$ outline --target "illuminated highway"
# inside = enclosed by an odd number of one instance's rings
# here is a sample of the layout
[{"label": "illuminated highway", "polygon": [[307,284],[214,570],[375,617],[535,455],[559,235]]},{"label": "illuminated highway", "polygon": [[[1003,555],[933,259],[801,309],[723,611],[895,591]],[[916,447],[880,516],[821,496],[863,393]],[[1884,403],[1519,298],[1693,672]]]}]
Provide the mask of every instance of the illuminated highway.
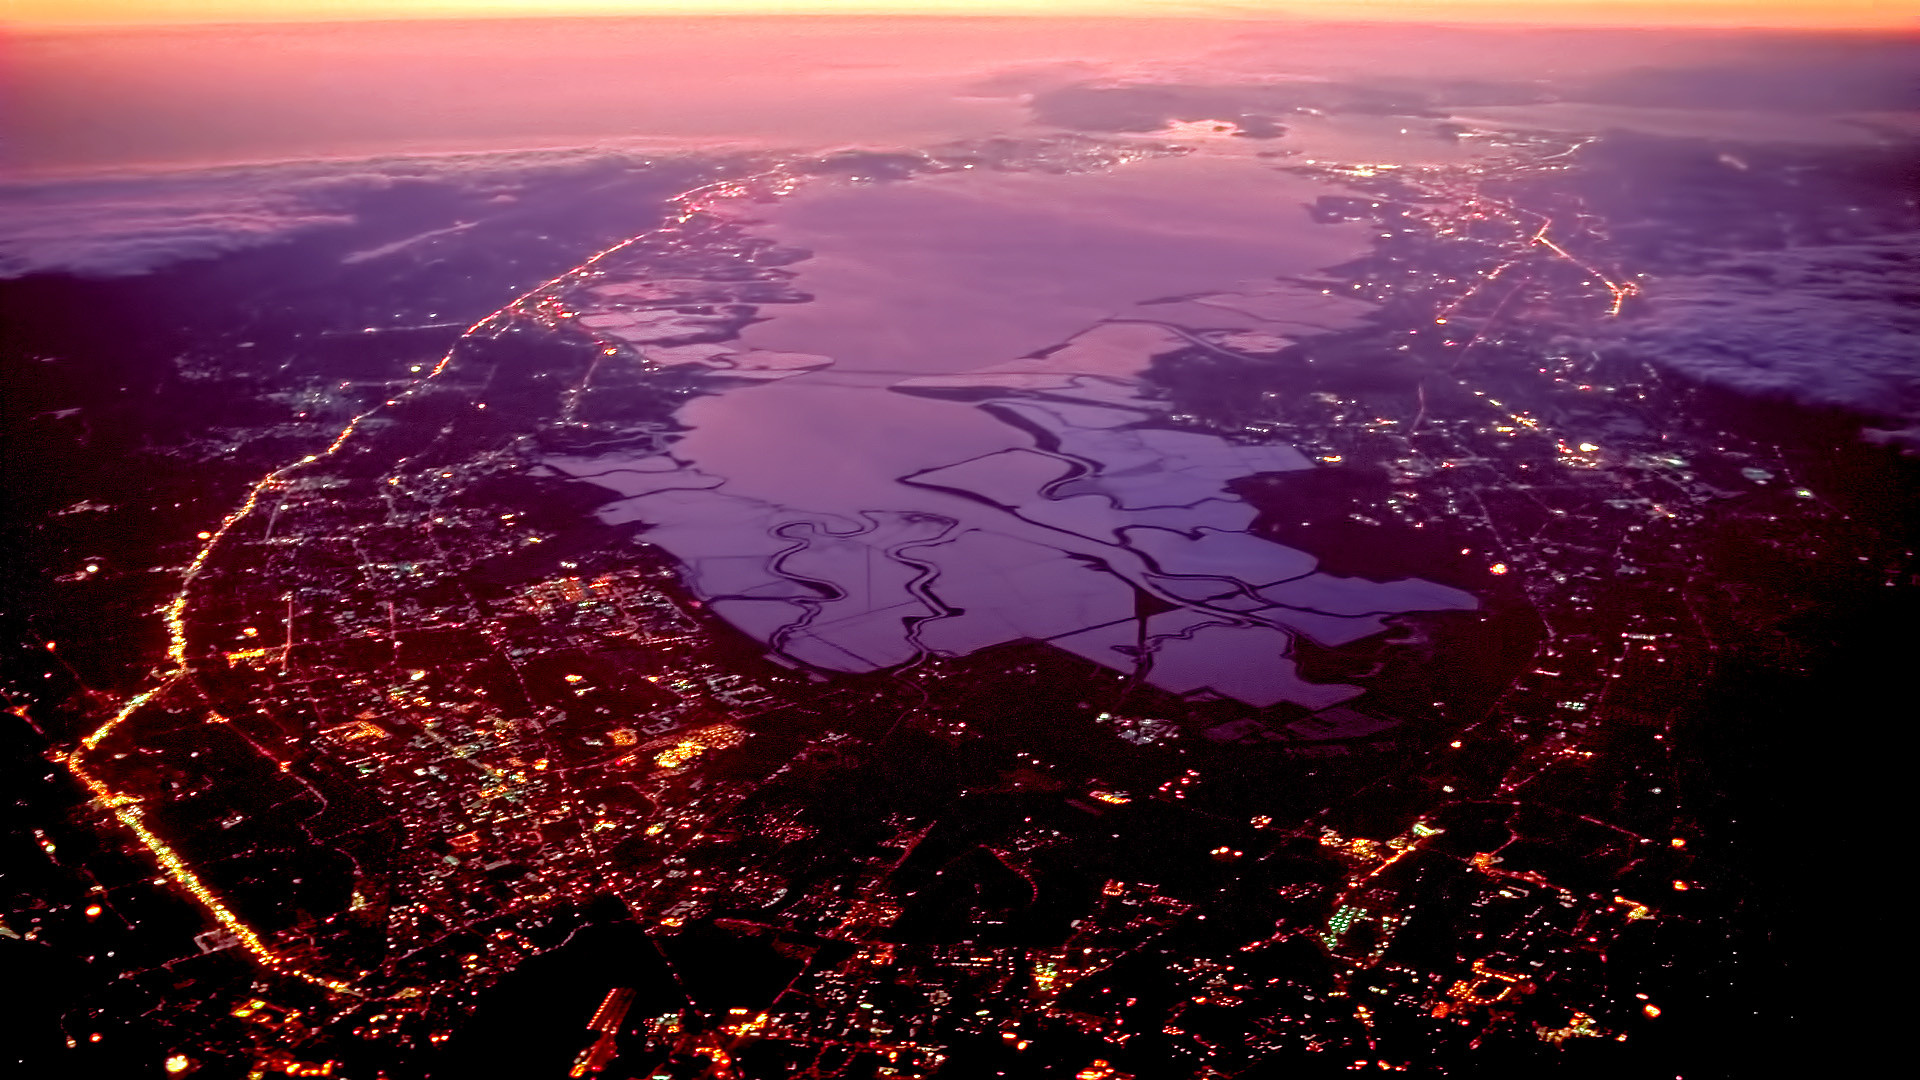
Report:
[{"label": "illuminated highway", "polygon": [[[446,351],[311,444],[319,448],[260,476],[202,538],[157,609],[167,634],[164,664],[58,759],[202,916],[260,967],[336,996],[278,988],[310,1018],[296,1035],[247,1019],[215,988],[181,1001],[213,1018],[197,1035],[290,1075],[326,1075],[293,1051],[408,1055],[459,1040],[482,990],[556,942],[595,900],[622,906],[671,966],[722,939],[777,955],[764,996],[725,1016],[688,1009],[596,1031],[579,1076],[685,1053],[718,1078],[785,1054],[793,1075],[830,1075],[860,1054],[921,1080],[986,1045],[1006,1056],[1088,1050],[1060,1075],[1124,1077],[1161,1050],[1233,1073],[1257,1055],[1351,1049],[1368,1069],[1403,1070],[1424,1045],[1506,1036],[1533,1051],[1617,1043],[1685,1012],[1648,968],[1581,974],[1714,896],[1711,872],[1687,861],[1685,812],[1663,791],[1674,722],[1633,699],[1709,635],[1672,536],[1720,495],[1669,461],[1674,446],[1566,413],[1623,414],[1651,384],[1547,346],[1621,315],[1640,277],[1602,268],[1639,261],[1561,201],[1480,197],[1480,167],[1373,176],[1351,219],[1376,226],[1370,257],[1307,285],[1377,306],[1377,324],[1300,339],[1297,354],[1149,318],[1187,348],[1157,354],[1154,381],[1178,427],[1298,449],[1328,469],[1248,477],[1272,540],[1295,528],[1329,575],[1407,574],[1416,557],[1482,598],[1482,616],[1405,622],[1422,640],[1379,638],[1292,653],[1372,688],[1442,656],[1474,671],[1472,704],[1437,686],[1304,718],[1165,695],[1033,641],[974,658],[925,655],[876,677],[826,680],[747,654],[657,546],[618,547],[587,527],[541,520],[520,497],[469,497],[494,478],[525,474],[529,456],[452,425],[397,463],[368,451],[388,412],[416,393],[471,419],[527,378],[554,446],[632,443],[657,455],[671,437],[606,419],[610,407],[676,408],[677,375],[579,318],[603,298],[613,312],[711,302],[700,275],[772,285],[788,257],[726,209],[801,182],[781,172],[682,191],[661,226],[607,247],[468,324]],[[293,784],[228,840],[167,824],[174,810],[135,754],[168,754],[159,718],[200,738],[222,724]],[[261,840],[331,794],[328,820],[295,820],[324,859],[351,859],[352,896],[255,910]],[[1271,919],[1220,932],[1248,907],[1239,884],[1271,870]],[[447,385],[477,375],[495,342],[524,369],[499,365],[484,398]],[[1635,592],[1601,623],[1583,585],[1598,579]],[[1042,948],[1023,937],[1040,911],[1077,916]],[[483,590],[465,570],[517,552],[531,555]],[[1297,779],[1311,802],[1281,800],[1241,771]],[[937,763],[957,747],[980,762],[950,791]],[[182,803],[226,779],[188,766]],[[1678,589],[1672,612],[1643,618],[1634,604]],[[624,276],[657,263],[662,283],[645,295]],[[1225,369],[1246,393],[1209,411]],[[1542,850],[1627,869],[1570,870]],[[889,769],[933,796],[888,794]],[[1590,774],[1601,792],[1576,804],[1564,795]],[[859,842],[832,812],[857,806]],[[1062,867],[1101,867],[1084,883]]]},{"label": "illuminated highway", "polygon": [[[675,210],[666,223],[601,250],[575,266],[524,291],[467,326],[431,369],[396,395],[352,417],[323,449],[315,451],[263,476],[250,488],[242,502],[211,530],[201,534],[203,543],[182,572],[178,589],[163,611],[169,669],[158,674],[153,685],[127,699],[113,715],[81,739],[78,748],[60,758],[65,767],[133,836],[161,871],[263,965],[277,972],[344,994],[358,993],[352,984],[304,971],[272,948],[254,929],[241,920],[176,851],[146,824],[139,798],[116,791],[88,768],[87,755],[115,730],[141,710],[192,677],[187,618],[194,583],[228,534],[257,508],[265,495],[282,487],[295,473],[338,454],[367,421],[438,379],[450,366],[466,339],[523,312],[523,305],[590,272],[596,265],[663,230],[682,225],[724,203],[761,190],[750,180],[716,182],[684,191],[666,200]],[[705,738],[662,754],[662,764],[678,764],[707,749]]]}]

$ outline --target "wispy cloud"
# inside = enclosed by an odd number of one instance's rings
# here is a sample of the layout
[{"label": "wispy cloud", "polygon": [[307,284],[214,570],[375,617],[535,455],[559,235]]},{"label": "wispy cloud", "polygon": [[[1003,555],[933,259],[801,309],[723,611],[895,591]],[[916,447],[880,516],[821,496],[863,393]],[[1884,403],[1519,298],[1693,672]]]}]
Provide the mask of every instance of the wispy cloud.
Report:
[{"label": "wispy cloud", "polygon": [[1620,343],[1653,362],[1700,381],[1751,394],[1849,410],[1883,422],[1920,424],[1920,234],[1911,233],[1850,243],[1731,255],[1698,274],[1660,278],[1649,283],[1649,311],[1621,326]]},{"label": "wispy cloud", "polygon": [[537,183],[591,171],[644,164],[647,159],[621,152],[594,149],[409,157],[123,174],[108,177],[0,184],[0,279],[51,271],[97,277],[134,276],[185,260],[210,258],[357,223],[369,199],[404,186],[434,186],[475,199],[515,198]]}]

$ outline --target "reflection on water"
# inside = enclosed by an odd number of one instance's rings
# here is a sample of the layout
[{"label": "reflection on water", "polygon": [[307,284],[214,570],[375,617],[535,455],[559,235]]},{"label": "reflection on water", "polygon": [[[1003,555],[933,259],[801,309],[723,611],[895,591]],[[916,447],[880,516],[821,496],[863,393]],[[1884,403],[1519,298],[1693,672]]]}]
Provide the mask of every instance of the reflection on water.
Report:
[{"label": "reflection on water", "polygon": [[1844,115],[1704,109],[1615,106],[1565,102],[1548,104],[1475,108],[1452,119],[1465,125],[1566,132],[1587,132],[1620,129],[1661,136],[1729,139],[1738,141],[1807,143],[1827,145],[1862,145],[1885,141],[1869,128]]},{"label": "reflection on water", "polygon": [[1298,159],[1322,162],[1391,163],[1410,165],[1440,165],[1459,164],[1493,152],[1493,148],[1478,140],[1449,138],[1433,117],[1343,115],[1337,118],[1308,116],[1288,119],[1288,134],[1283,144]]},{"label": "reflection on water", "polygon": [[[866,671],[1018,640],[1044,640],[1177,693],[1206,690],[1262,706],[1285,700],[1320,710],[1361,693],[1360,687],[1305,682],[1287,655],[1296,634],[1333,646],[1378,633],[1400,611],[1473,608],[1471,595],[1420,581],[1377,583],[1317,574],[1313,557],[1251,535],[1255,511],[1226,488],[1245,475],[1313,467],[1291,446],[1242,446],[1212,434],[1171,429],[1137,378],[1155,354],[1185,347],[1275,349],[1291,334],[1355,323],[1368,306],[1327,296],[1305,276],[1363,250],[1358,227],[1315,225],[1304,206],[1325,189],[1252,156],[1199,153],[1094,174],[958,173],[891,185],[820,187],[772,207],[758,230],[815,254],[792,268],[812,304],[786,305],[721,349],[831,357],[834,366],[759,373],[784,377],[699,398],[683,408],[670,460],[623,454],[548,463],[624,495],[601,512],[607,520],[649,522],[648,540],[677,555],[713,610],[790,658],[825,670]],[[1142,593],[1173,609],[1139,617]],[[734,362],[701,346],[702,363]]]},{"label": "reflection on water", "polygon": [[1062,342],[1094,321],[1131,312],[1142,300],[1233,289],[1244,280],[1307,274],[1361,252],[1362,227],[1314,225],[1301,208],[1327,189],[1261,161],[1204,154],[1144,160],[1108,173],[1063,175],[1033,173],[953,174],[881,187],[827,188],[802,193],[772,213],[766,231],[783,242],[812,250],[816,257],[797,266],[797,286],[818,299],[746,331],[743,339],[756,347],[833,354],[840,369],[922,373],[958,372],[1007,361]]}]

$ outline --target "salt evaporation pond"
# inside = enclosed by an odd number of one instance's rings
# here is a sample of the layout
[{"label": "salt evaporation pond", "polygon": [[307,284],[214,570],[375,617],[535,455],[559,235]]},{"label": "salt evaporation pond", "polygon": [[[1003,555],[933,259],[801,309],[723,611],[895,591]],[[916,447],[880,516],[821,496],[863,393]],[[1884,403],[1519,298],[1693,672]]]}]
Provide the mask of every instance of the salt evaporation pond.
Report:
[{"label": "salt evaporation pond", "polygon": [[[1285,700],[1318,710],[1359,695],[1361,687],[1304,681],[1288,655],[1296,636],[1337,646],[1381,632],[1392,614],[1475,607],[1472,595],[1422,580],[1378,582],[1319,574],[1314,557],[1247,533],[1256,513],[1225,486],[1243,476],[1315,467],[1288,445],[1251,446],[1166,426],[1137,379],[1154,355],[1185,346],[1197,331],[1231,330],[1264,342],[1357,322],[1367,306],[1288,281],[1363,252],[1360,227],[1316,225],[1304,209],[1325,188],[1242,155],[1149,159],[1100,174],[959,173],[882,186],[819,186],[773,207],[756,230],[815,254],[792,268],[813,303],[782,306],[732,343],[644,348],[656,363],[694,363],[753,379],[689,402],[678,415],[688,429],[662,454],[549,459],[551,467],[619,492],[602,517],[651,524],[648,539],[684,562],[689,584],[717,613],[791,660],[828,671],[869,671],[1019,640],[1042,640],[1175,693],[1208,691],[1261,707]],[[667,321],[610,314],[581,320],[639,343]],[[1170,607],[1139,622],[1141,592]]]}]

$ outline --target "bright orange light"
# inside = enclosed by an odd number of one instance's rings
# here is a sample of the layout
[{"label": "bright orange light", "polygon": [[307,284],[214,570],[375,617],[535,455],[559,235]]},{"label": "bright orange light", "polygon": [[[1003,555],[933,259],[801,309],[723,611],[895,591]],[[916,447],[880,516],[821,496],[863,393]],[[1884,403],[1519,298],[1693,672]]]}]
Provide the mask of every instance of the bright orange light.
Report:
[{"label": "bright orange light", "polygon": [[593,16],[889,15],[1226,18],[1325,19],[1347,21],[1501,22],[1533,25],[1863,27],[1906,27],[1920,8],[1907,0],[1746,0],[1560,0],[1552,5],[1512,0],[1288,0],[1268,6],[1229,2],[1150,0],[13,0],[8,19],[19,26],[119,23],[242,22],[374,19]]}]

